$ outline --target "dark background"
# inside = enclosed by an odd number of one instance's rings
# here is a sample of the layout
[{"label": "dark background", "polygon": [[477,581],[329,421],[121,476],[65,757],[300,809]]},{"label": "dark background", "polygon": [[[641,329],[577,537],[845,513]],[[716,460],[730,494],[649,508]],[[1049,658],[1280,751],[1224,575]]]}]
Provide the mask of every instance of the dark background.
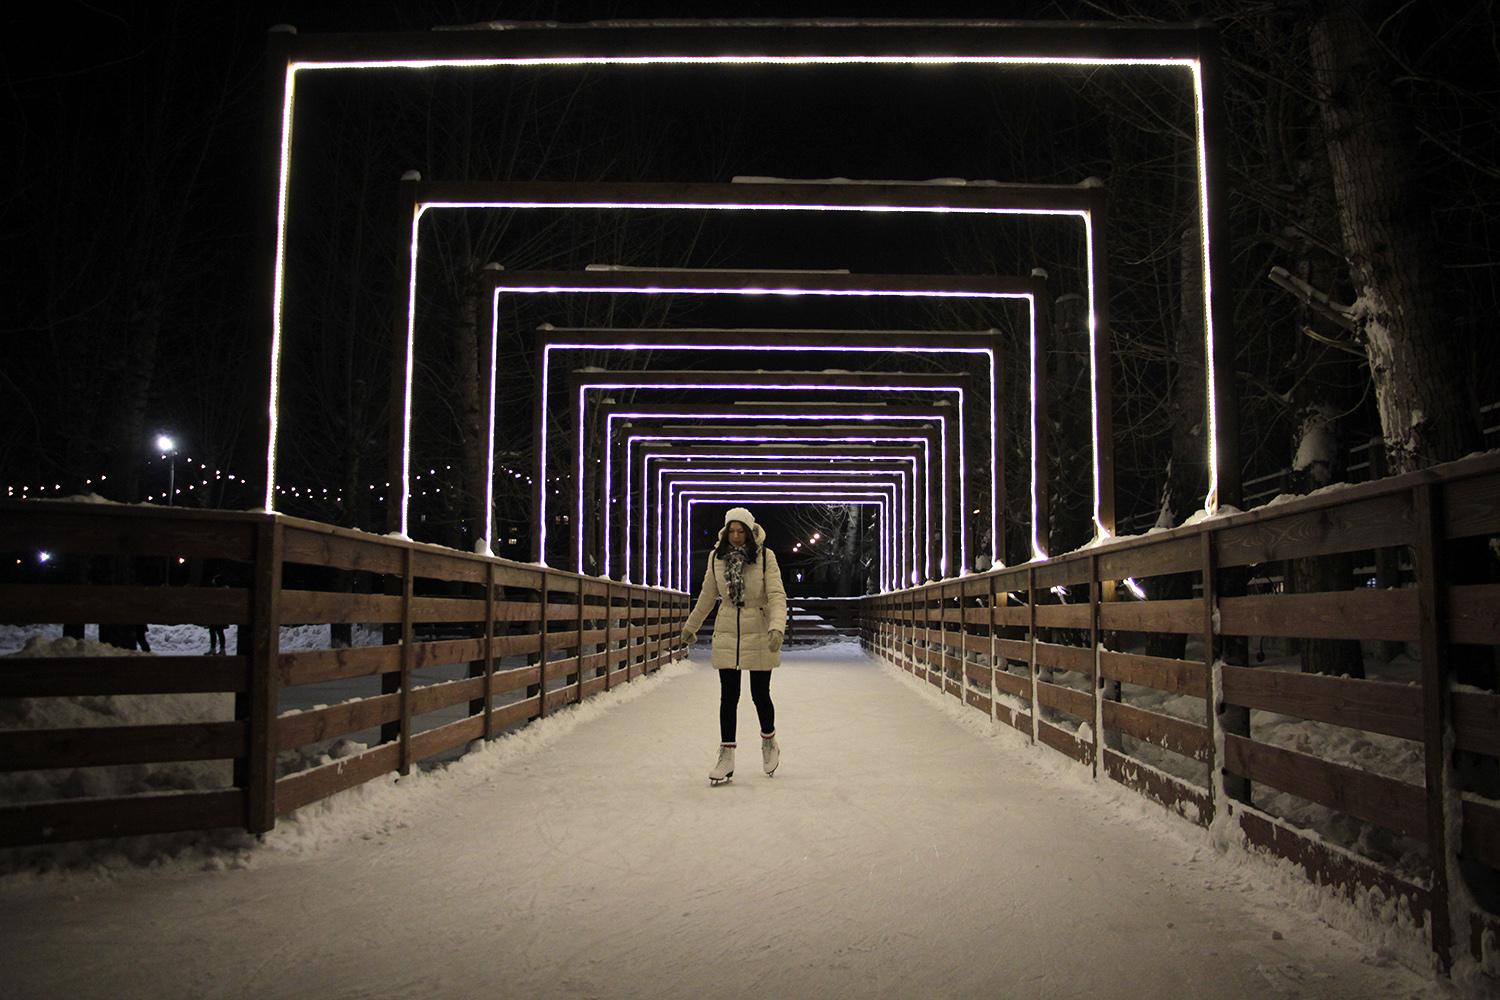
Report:
[{"label": "dark background", "polygon": [[[392,330],[404,242],[394,182],[410,168],[432,179],[725,180],[742,175],[912,180],[944,177],[1069,184],[1099,176],[1109,188],[1117,480],[1122,528],[1144,531],[1160,507],[1174,430],[1189,418],[1171,400],[1184,373],[1181,234],[1195,220],[1186,90],[1146,71],[739,67],[339,74],[308,82],[298,105],[283,392],[282,510],[381,530]],[[264,77],[265,28],[284,21],[306,32],[411,29],[479,21],[680,16],[670,5],[456,3],[54,4],[4,30],[6,134],[12,138],[3,219],[7,300],[0,352],[0,475],[9,495],[64,495],[84,489],[129,502],[162,496],[166,466],[149,442],[162,430],[180,439],[178,502],[245,509],[261,504],[268,323],[265,314],[272,127]],[[1307,212],[1327,182],[1301,31],[1317,5],[1037,3],[1006,9],[1007,16],[1182,20],[1205,15],[1219,23],[1228,61],[1231,189],[1234,328],[1220,339],[1236,356],[1245,478],[1276,475],[1290,463],[1310,397],[1338,409],[1341,448],[1379,433],[1366,366],[1353,354],[1304,335],[1325,330],[1264,279],[1270,265],[1321,259],[1330,293],[1348,299],[1336,224]],[[415,465],[462,468],[462,417],[450,405],[462,366],[446,335],[462,317],[465,276],[490,259],[513,270],[606,264],[844,268],[858,271],[1016,274],[1045,266],[1059,297],[1083,292],[1077,226],[1035,221],[708,217],[689,213],[574,213],[565,218],[476,211],[432,219],[421,287]],[[1436,241],[1448,328],[1467,361],[1458,392],[1476,408],[1500,398],[1492,345],[1497,296],[1496,54],[1493,6],[1470,2],[1437,19],[1426,8],[1364,5],[1387,51],[1394,94],[1413,123],[1413,188]],[[603,297],[528,305],[508,317],[501,372],[501,459],[532,468],[529,331],[542,321],[559,325],[778,324],[778,308],[755,317],[701,302]],[[1055,551],[1086,538],[1087,470],[1083,342],[1060,335],[1051,356]],[[1015,330],[1005,311],[969,306],[909,313],[879,305],[801,312],[804,325]],[[994,16],[993,7],[922,4],[920,10],[736,3],[720,16]],[[430,539],[460,545],[464,483],[455,475],[442,501],[415,506]],[[502,527],[526,517],[520,490],[496,501]],[[1015,357],[1005,368],[1016,406],[1025,377]],[[1021,441],[1006,439],[1010,471],[1022,468]]]}]

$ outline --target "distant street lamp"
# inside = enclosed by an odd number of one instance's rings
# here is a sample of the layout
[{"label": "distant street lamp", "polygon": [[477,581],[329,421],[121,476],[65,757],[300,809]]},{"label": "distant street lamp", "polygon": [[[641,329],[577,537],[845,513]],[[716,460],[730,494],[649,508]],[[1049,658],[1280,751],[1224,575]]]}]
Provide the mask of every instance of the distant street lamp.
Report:
[{"label": "distant street lamp", "polygon": [[174,440],[166,434],[160,434],[156,439],[156,445],[163,455],[169,458],[169,488],[167,494],[168,505],[173,505],[175,490],[175,457],[177,452]]}]

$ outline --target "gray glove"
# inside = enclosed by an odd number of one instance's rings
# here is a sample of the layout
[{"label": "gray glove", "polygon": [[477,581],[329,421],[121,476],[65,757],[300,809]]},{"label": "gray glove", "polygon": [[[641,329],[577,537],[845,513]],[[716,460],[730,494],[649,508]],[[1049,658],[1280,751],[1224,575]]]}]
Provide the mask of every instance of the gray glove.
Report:
[{"label": "gray glove", "polygon": [[686,645],[692,646],[696,641],[697,633],[695,630],[684,629],[680,635],[681,641]]},{"label": "gray glove", "polygon": [[777,630],[773,630],[769,632],[768,648],[772,652],[777,652],[781,648],[784,638],[784,632]]}]

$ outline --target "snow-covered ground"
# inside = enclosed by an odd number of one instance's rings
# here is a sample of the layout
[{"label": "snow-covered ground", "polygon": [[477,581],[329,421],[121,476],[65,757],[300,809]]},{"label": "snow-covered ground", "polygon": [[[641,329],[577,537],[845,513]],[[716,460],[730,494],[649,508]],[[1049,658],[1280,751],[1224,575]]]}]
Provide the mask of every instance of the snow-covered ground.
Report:
[{"label": "snow-covered ground", "polygon": [[1004,728],[847,644],[789,652],[774,684],[783,757],[775,779],[761,775],[749,699],[741,705],[742,748],[734,782],[715,789],[705,783],[716,745],[717,677],[702,664],[673,666],[497,741],[440,770],[373,782],[284,819],[261,846],[206,847],[153,870],[12,875],[0,880],[0,941],[4,941],[7,996],[209,997],[354,996],[864,997],[1449,996],[1453,989],[1398,962],[1424,963],[1425,951],[1399,927],[1367,920],[1279,864],[1236,851],[1217,853],[1205,833]]}]

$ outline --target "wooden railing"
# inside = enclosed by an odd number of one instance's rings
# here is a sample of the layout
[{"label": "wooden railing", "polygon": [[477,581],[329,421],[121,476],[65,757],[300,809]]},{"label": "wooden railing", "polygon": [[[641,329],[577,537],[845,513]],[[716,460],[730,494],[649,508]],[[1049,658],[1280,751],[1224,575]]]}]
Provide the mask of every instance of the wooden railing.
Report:
[{"label": "wooden railing", "polygon": [[[610,582],[276,515],[50,502],[0,503],[0,546],[9,564],[46,549],[57,583],[0,583],[0,623],[127,626],[143,622],[235,626],[232,656],[0,657],[0,699],[44,699],[85,695],[220,694],[224,717],[206,721],[0,731],[0,770],[15,771],[191,761],[225,761],[221,788],[0,804],[0,846],[226,827],[267,832],[279,816],[350,787],[501,733],[645,674],[683,653],[676,637],[688,608],[685,594]],[[363,646],[281,649],[283,626],[358,624],[381,641]],[[315,692],[364,685],[364,695],[324,707],[284,711],[285,705],[321,700]],[[339,759],[317,763],[339,739],[379,732],[368,746],[346,741]],[[432,678],[445,665],[460,678]],[[222,586],[200,585],[217,575]]]},{"label": "wooden railing", "polygon": [[[858,598],[805,597],[788,596],[788,621],[785,640],[788,645],[815,642],[833,635],[848,637],[860,636],[861,613],[862,601]],[[823,621],[816,625],[808,622],[807,615],[815,616]]]},{"label": "wooden railing", "polygon": [[[1445,966],[1456,946],[1480,955],[1483,935],[1500,930],[1500,922],[1458,884],[1494,893],[1500,875],[1500,700],[1495,683],[1500,606],[1489,539],[1500,532],[1500,456],[1490,455],[1158,533],[1118,540],[1053,559],[865,599],[864,640],[868,648],[976,709],[1202,825],[1224,823],[1250,843],[1296,863],[1313,879],[1355,894],[1370,890],[1403,902]],[[1411,678],[1393,682],[1251,666],[1269,636],[1276,641],[1361,640],[1403,644],[1418,663]],[[1289,560],[1327,560],[1357,552],[1389,556],[1407,546],[1415,580],[1405,587],[1308,593],[1254,592],[1270,566]],[[1261,789],[1364,821],[1413,846],[1421,871],[1335,846],[1254,802]],[[1286,716],[1403,741],[1416,773],[1392,775],[1320,752],[1318,739],[1293,747],[1273,740]],[[1181,655],[1152,655],[1152,639],[1180,645]]]}]

